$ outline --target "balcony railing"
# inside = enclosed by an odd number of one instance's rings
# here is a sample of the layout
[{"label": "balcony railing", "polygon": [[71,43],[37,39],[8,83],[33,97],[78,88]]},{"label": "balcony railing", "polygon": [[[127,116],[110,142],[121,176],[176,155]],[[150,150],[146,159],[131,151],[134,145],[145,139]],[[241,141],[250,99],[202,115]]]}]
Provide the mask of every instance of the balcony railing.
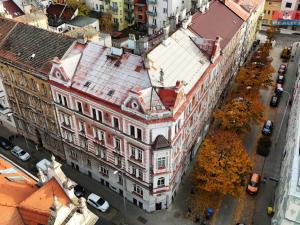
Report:
[{"label": "balcony railing", "polygon": [[157,4],[157,0],[146,0],[147,4]]},{"label": "balcony railing", "polygon": [[149,16],[156,17],[157,16],[157,12],[155,11],[147,11],[147,15]]},{"label": "balcony railing", "polygon": [[127,4],[132,5],[133,4],[133,0],[124,0],[124,3]]}]

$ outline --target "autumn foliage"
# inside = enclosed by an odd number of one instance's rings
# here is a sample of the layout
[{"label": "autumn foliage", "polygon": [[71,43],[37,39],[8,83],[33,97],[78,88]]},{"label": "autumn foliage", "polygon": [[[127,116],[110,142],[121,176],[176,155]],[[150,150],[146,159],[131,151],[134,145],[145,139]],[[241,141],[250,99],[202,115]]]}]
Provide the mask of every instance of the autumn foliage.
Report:
[{"label": "autumn foliage", "polygon": [[252,165],[248,155],[245,150],[241,141],[236,133],[227,131],[217,130],[209,135],[203,142],[200,153],[198,154],[195,166],[195,183],[196,187],[212,192],[218,192],[224,194],[230,194],[237,197],[239,194],[240,187],[245,184],[251,170]]}]

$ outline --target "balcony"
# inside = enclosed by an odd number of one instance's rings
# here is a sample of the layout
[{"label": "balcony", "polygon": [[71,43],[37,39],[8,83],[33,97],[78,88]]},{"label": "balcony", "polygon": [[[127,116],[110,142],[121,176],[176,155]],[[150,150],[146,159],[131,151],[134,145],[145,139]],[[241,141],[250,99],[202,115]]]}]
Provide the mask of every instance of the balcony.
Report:
[{"label": "balcony", "polygon": [[133,3],[133,0],[124,0],[124,3],[130,5],[134,4]]},{"label": "balcony", "polygon": [[157,27],[157,25],[155,24],[149,24],[148,27],[152,29],[156,29]]},{"label": "balcony", "polygon": [[133,9],[131,8],[124,8],[124,11],[129,14],[133,13]]},{"label": "balcony", "polygon": [[130,23],[133,23],[134,19],[134,17],[130,15],[126,16],[125,15],[125,20]]},{"label": "balcony", "polygon": [[146,0],[147,4],[157,4],[157,0]]},{"label": "balcony", "polygon": [[155,11],[147,11],[147,15],[149,16],[156,17],[157,16],[157,12]]},{"label": "balcony", "polygon": [[117,13],[118,11],[118,6],[114,5],[112,5],[111,8],[112,12],[113,12]]}]

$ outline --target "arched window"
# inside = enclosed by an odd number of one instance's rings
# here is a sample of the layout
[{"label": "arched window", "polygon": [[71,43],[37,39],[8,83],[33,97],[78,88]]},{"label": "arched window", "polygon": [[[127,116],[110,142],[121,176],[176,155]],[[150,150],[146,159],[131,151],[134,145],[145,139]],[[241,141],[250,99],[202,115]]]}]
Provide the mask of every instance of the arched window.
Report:
[{"label": "arched window", "polygon": [[160,187],[166,186],[165,185],[165,178],[164,177],[160,177],[157,182],[157,186]]}]

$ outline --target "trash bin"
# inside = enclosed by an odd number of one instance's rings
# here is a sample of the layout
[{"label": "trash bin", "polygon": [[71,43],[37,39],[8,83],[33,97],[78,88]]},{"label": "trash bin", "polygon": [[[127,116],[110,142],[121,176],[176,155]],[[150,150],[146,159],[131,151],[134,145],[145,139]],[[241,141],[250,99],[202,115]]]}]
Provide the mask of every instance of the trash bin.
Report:
[{"label": "trash bin", "polygon": [[267,214],[269,215],[273,215],[274,211],[273,213],[273,209],[270,205],[268,208],[267,206]]}]

